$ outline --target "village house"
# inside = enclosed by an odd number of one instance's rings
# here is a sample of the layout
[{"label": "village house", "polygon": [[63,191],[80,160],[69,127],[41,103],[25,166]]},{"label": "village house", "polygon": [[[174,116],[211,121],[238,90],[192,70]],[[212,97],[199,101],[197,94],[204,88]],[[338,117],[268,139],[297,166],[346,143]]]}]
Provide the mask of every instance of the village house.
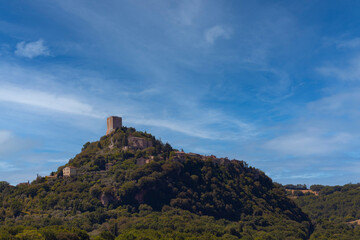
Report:
[{"label": "village house", "polygon": [[77,168],[70,166],[68,166],[64,168],[63,171],[63,176],[66,177],[72,177],[77,175]]},{"label": "village house", "polygon": [[185,157],[185,152],[183,151],[176,151],[175,153],[175,157],[182,159],[186,158]]}]

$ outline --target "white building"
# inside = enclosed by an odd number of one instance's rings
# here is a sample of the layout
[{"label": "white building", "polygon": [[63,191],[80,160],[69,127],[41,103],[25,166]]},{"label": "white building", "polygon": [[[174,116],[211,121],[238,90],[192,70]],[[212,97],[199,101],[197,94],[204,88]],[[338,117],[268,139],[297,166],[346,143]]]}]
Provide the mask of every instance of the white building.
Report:
[{"label": "white building", "polygon": [[77,175],[77,168],[70,166],[68,166],[64,168],[63,171],[63,176],[72,177]]}]

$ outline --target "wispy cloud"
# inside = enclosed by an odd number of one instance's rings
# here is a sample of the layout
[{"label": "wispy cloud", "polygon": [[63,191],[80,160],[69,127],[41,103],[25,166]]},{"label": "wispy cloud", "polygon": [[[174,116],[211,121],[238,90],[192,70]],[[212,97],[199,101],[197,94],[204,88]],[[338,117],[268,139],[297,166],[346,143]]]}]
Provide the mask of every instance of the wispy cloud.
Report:
[{"label": "wispy cloud", "polygon": [[310,131],[303,133],[297,133],[289,135],[280,136],[265,143],[265,148],[276,151],[281,153],[295,156],[318,155],[329,154],[344,149],[351,140],[353,139],[351,135],[346,133],[338,133],[333,136],[323,135],[316,133],[316,130]]},{"label": "wispy cloud", "polygon": [[[194,120],[190,121],[185,120],[165,119],[146,119],[142,117],[129,119],[132,123],[137,124],[158,127],[167,129],[184,134],[190,136],[206,139],[219,140],[240,140],[241,138],[252,137],[256,135],[254,126],[242,122],[238,120],[234,120],[229,118],[224,117],[223,119],[219,119],[219,121],[204,121],[202,120],[198,121]],[[228,129],[224,129],[220,128],[212,127],[211,124],[219,124],[221,121],[227,122],[232,125],[237,129],[235,131],[234,128]],[[234,130],[235,134],[230,131]]]},{"label": "wispy cloud", "polygon": [[316,101],[308,103],[308,108],[312,113],[314,115],[326,116],[329,118],[339,117],[342,116],[346,116],[349,118],[360,118],[360,109],[358,109],[360,102],[360,97],[359,93],[360,89],[354,86],[351,90],[342,91],[338,93],[326,96]]},{"label": "wispy cloud", "polygon": [[[329,177],[334,176],[334,174],[328,173],[321,173],[317,172],[319,173],[309,173],[294,175],[286,176],[282,176],[289,179],[295,179],[299,181],[299,180],[308,179],[320,179]],[[275,178],[276,180],[276,177]]]},{"label": "wispy cloud", "polygon": [[200,10],[202,0],[187,0],[185,1],[179,1],[179,6],[174,10],[176,11],[171,11],[171,15],[175,22],[181,25],[186,25],[186,26],[194,24],[194,19],[197,17]]},{"label": "wispy cloud", "polygon": [[276,137],[264,143],[264,147],[269,150],[295,157],[314,156],[316,157],[342,153],[343,154],[358,145],[358,141],[360,134],[357,124],[360,118],[360,110],[356,109],[360,102],[360,98],[357,87],[350,90],[344,90],[337,93],[322,97],[315,101],[308,103],[306,107],[297,110],[298,116],[292,122],[287,125],[281,127],[281,133]]},{"label": "wispy cloud", "polygon": [[0,159],[6,155],[10,153],[16,152],[18,150],[22,149],[22,150],[26,149],[29,144],[30,146],[30,143],[22,139],[20,139],[14,136],[12,132],[5,130],[0,130]]},{"label": "wispy cloud", "polygon": [[13,151],[16,144],[15,138],[10,131],[2,130],[0,130],[0,154],[2,154]]},{"label": "wispy cloud", "polygon": [[356,48],[360,46],[360,38],[358,37],[356,38],[355,38],[347,40],[337,41],[337,47],[342,48]]},{"label": "wispy cloud", "polygon": [[6,143],[8,140],[12,138],[12,134],[8,131],[0,131],[0,146]]},{"label": "wispy cloud", "polygon": [[205,41],[210,44],[214,44],[217,39],[221,38],[225,39],[229,39],[230,38],[232,33],[231,28],[225,26],[217,25],[206,30],[204,34]]},{"label": "wispy cloud", "polygon": [[49,161],[47,162],[54,163],[66,163],[70,160],[68,159],[50,159],[46,161]]},{"label": "wispy cloud", "polygon": [[18,168],[13,165],[9,163],[4,161],[0,161],[0,172],[10,172],[20,170],[20,168]]},{"label": "wispy cloud", "polygon": [[360,175],[360,164],[358,161],[354,162],[350,161],[344,161],[342,165],[341,166],[337,166],[323,167],[321,170],[327,171],[342,172],[354,173],[358,175],[359,173]]},{"label": "wispy cloud", "polygon": [[19,42],[16,47],[15,54],[18,56],[29,58],[31,59],[35,57],[42,56],[49,56],[50,54],[49,48],[44,45],[44,41],[41,39],[37,40],[39,41],[30,42],[26,43],[25,41]]},{"label": "wispy cloud", "polygon": [[359,56],[350,60],[345,66],[341,67],[334,65],[320,67],[316,69],[318,72],[327,77],[337,78],[338,79],[342,80],[355,81],[359,81],[360,79],[360,56]]},{"label": "wispy cloud", "polygon": [[[145,88],[141,91],[123,88],[113,92],[114,84],[111,80],[107,80],[100,75],[91,82],[87,77],[93,72],[81,71],[69,68],[50,68],[45,71],[40,72],[36,69],[3,64],[0,73],[0,78],[8,79],[8,83],[0,84],[0,102],[17,104],[31,107],[45,114],[56,112],[77,116],[88,116],[97,119],[105,119],[108,114],[117,114],[125,117],[127,123],[160,128],[181,133],[188,136],[206,139],[215,139],[222,140],[237,139],[237,140],[256,135],[254,126],[217,110],[206,107],[202,108],[196,96],[185,99],[181,89],[175,93],[168,91],[168,87],[156,88]],[[164,107],[162,103],[164,99],[177,109],[173,112]],[[63,80],[70,77],[82,75],[80,79],[76,78],[68,83]],[[31,79],[32,84],[19,84],[26,78]],[[97,87],[100,82],[102,87],[100,94]],[[154,102],[153,98],[160,99],[161,104]],[[78,90],[75,86],[81,86],[82,93]],[[104,98],[103,93],[112,92]],[[85,100],[91,96],[91,103]],[[37,89],[31,88],[35,83]],[[56,71],[57,77],[52,73]],[[16,85],[9,82],[19,83]],[[55,81],[63,84],[56,84]]]},{"label": "wispy cloud", "polygon": [[0,88],[0,101],[9,102],[31,106],[54,111],[63,112],[63,113],[81,115],[98,118],[105,117],[100,114],[95,112],[92,106],[86,103],[84,103],[71,96],[60,95],[55,93],[22,88],[14,86],[2,85]]}]

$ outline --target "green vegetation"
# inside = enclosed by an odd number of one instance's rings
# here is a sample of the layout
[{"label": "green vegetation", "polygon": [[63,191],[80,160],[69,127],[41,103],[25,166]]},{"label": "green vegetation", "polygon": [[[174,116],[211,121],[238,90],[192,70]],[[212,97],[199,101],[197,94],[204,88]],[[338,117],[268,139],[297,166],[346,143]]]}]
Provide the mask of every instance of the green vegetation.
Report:
[{"label": "green vegetation", "polygon": [[[29,185],[24,184],[14,187],[4,182],[0,184],[0,239],[124,239],[308,239],[312,229],[312,225],[308,217],[286,195],[284,189],[274,183],[263,172],[249,166],[243,161],[207,158],[202,156],[188,155],[182,158],[177,157],[174,149],[168,143],[164,144],[149,134],[124,127],[109,135],[102,137],[99,142],[86,143],[79,154],[69,161],[67,165],[77,167],[80,173],[77,177],[62,177],[62,170],[65,166],[60,167],[53,175],[57,178],[39,177]],[[151,142],[152,147],[141,149],[132,146],[129,142],[129,135],[139,137]],[[142,165],[136,161],[140,158],[150,159],[150,163]],[[105,170],[108,163],[112,164],[109,170]]]},{"label": "green vegetation", "polygon": [[315,230],[310,239],[360,239],[360,227],[355,224],[350,224],[349,222],[360,219],[360,184],[348,184],[343,186],[331,186],[313,185],[309,188],[314,191],[319,191],[319,197],[312,194],[299,194],[295,201],[310,217],[315,224]]}]

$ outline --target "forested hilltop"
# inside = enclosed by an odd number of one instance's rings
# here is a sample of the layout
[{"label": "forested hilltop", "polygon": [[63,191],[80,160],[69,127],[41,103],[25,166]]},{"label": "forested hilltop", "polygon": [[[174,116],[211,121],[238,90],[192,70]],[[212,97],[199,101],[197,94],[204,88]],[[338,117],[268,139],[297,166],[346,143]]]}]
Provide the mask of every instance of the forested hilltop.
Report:
[{"label": "forested hilltop", "polygon": [[[181,152],[162,142],[150,134],[137,131],[133,128],[123,127],[108,135],[102,137],[99,141],[85,144],[81,152],[50,176],[38,178],[31,183],[12,186],[5,182],[0,183],[0,239],[178,239],[308,239],[313,227],[307,215],[287,197],[283,188],[276,184],[260,170],[248,166],[245,162]],[[63,177],[63,170],[67,165],[77,169],[77,176]]]}]

